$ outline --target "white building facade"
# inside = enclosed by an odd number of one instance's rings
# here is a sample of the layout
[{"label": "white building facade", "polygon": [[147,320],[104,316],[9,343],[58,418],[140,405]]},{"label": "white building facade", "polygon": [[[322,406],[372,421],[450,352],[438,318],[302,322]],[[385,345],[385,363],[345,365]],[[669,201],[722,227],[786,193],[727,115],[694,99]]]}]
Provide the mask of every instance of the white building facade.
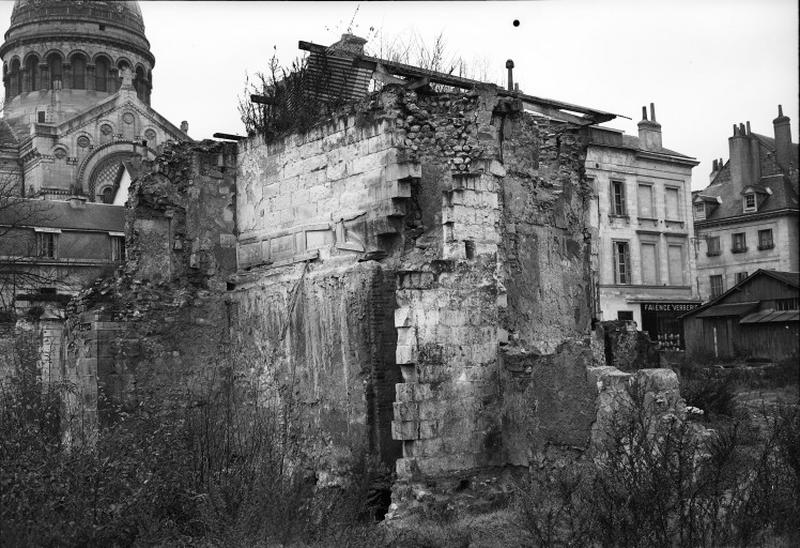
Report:
[{"label": "white building facade", "polygon": [[684,342],[679,315],[690,310],[699,304],[695,273],[696,267],[693,249],[694,235],[691,205],[691,171],[698,163],[694,158],[663,148],[661,140],[661,126],[655,120],[654,107],[651,103],[650,120],[644,107],[638,137],[624,135],[622,131],[599,127],[590,129],[591,140],[586,159],[586,174],[594,190],[589,213],[592,225],[595,230],[593,257],[595,274],[596,316],[599,320],[632,320],[664,348],[683,348]]}]

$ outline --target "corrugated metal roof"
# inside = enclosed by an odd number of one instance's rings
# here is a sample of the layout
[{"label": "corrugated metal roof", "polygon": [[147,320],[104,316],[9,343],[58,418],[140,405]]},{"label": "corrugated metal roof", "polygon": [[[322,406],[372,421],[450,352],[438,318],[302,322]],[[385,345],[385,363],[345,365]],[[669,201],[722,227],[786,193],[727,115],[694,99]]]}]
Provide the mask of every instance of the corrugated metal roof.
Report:
[{"label": "corrugated metal roof", "polygon": [[800,311],[796,310],[777,311],[770,309],[756,312],[748,315],[742,318],[739,323],[744,324],[768,323],[775,322],[783,322],[800,321]]},{"label": "corrugated metal roof", "polygon": [[759,302],[755,302],[735,303],[714,305],[697,314],[698,318],[707,317],[740,316],[751,311],[759,305]]}]

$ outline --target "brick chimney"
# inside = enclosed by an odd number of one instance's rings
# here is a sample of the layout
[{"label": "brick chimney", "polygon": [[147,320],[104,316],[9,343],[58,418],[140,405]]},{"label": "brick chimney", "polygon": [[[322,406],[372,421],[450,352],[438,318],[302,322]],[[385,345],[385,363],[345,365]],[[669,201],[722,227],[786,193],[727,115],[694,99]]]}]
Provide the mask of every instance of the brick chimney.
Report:
[{"label": "brick chimney", "polygon": [[796,165],[797,159],[792,157],[792,146],[790,124],[790,118],[784,115],[782,109],[782,105],[778,105],[778,117],[773,120],[775,144],[776,150],[776,160],[780,167],[788,171],[790,164],[795,164],[794,167],[799,167]]},{"label": "brick chimney", "polygon": [[640,145],[641,149],[652,151],[659,151],[662,147],[662,140],[661,125],[657,123],[655,114],[654,103],[650,103],[650,118],[648,121],[647,110],[645,106],[642,107],[643,118],[638,124],[638,130]]},{"label": "brick chimney", "polygon": [[747,130],[744,124],[733,124],[733,134],[729,139],[730,171],[731,183],[735,192],[741,192],[745,186],[752,183],[753,170],[752,151],[750,140],[747,134]]},{"label": "brick chimney", "polygon": [[712,165],[712,170],[709,175],[709,182],[712,184],[715,178],[724,166],[724,162],[722,158],[714,159]]}]

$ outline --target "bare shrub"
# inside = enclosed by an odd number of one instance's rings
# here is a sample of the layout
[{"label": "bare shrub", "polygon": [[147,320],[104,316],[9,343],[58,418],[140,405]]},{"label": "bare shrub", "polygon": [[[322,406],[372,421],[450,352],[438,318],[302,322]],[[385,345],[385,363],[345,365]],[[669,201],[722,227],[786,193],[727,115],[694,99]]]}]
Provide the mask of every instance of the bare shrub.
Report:
[{"label": "bare shrub", "polygon": [[798,527],[798,457],[800,442],[800,412],[795,408],[786,408],[770,418],[767,432],[754,441],[743,423],[730,421],[715,431],[700,429],[671,415],[660,416],[650,413],[642,395],[633,390],[630,405],[623,407],[609,426],[602,450],[593,461],[585,461],[575,468],[552,466],[544,477],[534,477],[529,484],[518,486],[517,505],[524,520],[522,525],[541,546],[575,546],[600,544],[606,546],[739,546],[763,543],[776,536],[796,542],[800,534]]}]

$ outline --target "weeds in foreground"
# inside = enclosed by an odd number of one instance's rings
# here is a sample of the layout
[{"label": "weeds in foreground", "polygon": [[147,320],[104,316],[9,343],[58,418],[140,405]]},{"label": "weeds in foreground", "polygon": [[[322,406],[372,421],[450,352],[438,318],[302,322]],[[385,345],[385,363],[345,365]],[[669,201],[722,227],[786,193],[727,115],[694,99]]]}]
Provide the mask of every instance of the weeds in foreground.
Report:
[{"label": "weeds in foreground", "polygon": [[800,541],[800,467],[800,409],[786,407],[770,418],[767,430],[755,441],[741,423],[733,422],[716,431],[708,431],[670,417],[654,418],[634,394],[631,405],[618,413],[596,459],[577,466],[558,466],[551,463],[532,476],[529,484],[518,486],[516,504],[523,519],[522,523],[538,546],[746,546],[765,542],[765,538],[780,537],[795,545]]},{"label": "weeds in foreground", "polygon": [[120,420],[101,431],[96,448],[64,447],[58,435],[61,388],[32,380],[5,385],[0,401],[0,545],[125,546],[148,544],[184,545],[199,542],[216,545],[315,543],[327,538],[359,538],[374,535],[371,509],[365,504],[376,478],[386,474],[376,459],[365,454],[357,465],[358,473],[344,488],[316,489],[315,461],[303,452],[302,437],[308,433],[299,430],[276,401],[259,404],[231,400],[227,391],[221,389],[201,400],[173,402],[168,406],[145,398],[137,407],[116,413]]}]

